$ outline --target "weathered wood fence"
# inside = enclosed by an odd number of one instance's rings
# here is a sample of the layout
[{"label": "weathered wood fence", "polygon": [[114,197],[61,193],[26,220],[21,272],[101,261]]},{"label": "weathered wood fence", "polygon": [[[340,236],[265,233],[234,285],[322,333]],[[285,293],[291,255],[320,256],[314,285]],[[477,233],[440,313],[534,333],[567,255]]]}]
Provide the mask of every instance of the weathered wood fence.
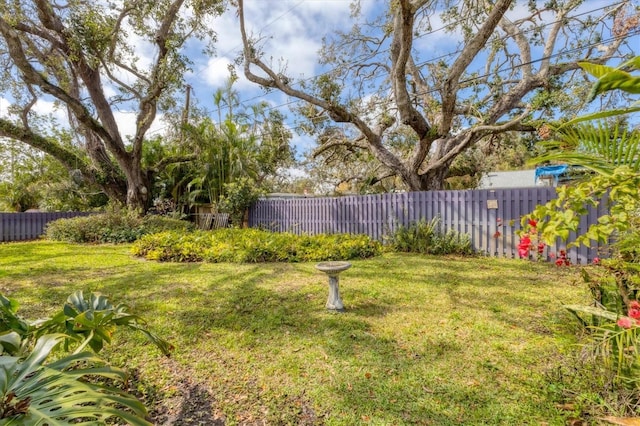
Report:
[{"label": "weathered wood fence", "polygon": [[[479,252],[498,257],[518,257],[519,236],[515,233],[520,229],[521,217],[532,211],[536,205],[543,204],[556,197],[555,187],[534,187],[519,189],[471,190],[415,192],[322,198],[284,199],[261,199],[249,210],[249,226],[299,234],[340,233],[366,234],[378,240],[383,240],[400,226],[407,226],[420,220],[430,220],[439,216],[442,230],[451,229],[470,236],[474,248]],[[596,245],[589,249],[584,247],[569,249],[568,254],[573,263],[586,263],[601,255]],[[591,209],[588,215],[582,218],[578,232],[583,232],[590,224],[595,223],[598,216],[607,210],[604,202],[596,209]],[[558,250],[566,248],[566,243],[558,241],[554,247],[545,249],[544,256],[548,258]],[[569,242],[576,237],[572,233]]]},{"label": "weathered wood fence", "polygon": [[38,239],[44,232],[46,224],[57,219],[88,215],[91,213],[79,212],[29,212],[25,213],[0,213],[0,242],[19,241]]}]

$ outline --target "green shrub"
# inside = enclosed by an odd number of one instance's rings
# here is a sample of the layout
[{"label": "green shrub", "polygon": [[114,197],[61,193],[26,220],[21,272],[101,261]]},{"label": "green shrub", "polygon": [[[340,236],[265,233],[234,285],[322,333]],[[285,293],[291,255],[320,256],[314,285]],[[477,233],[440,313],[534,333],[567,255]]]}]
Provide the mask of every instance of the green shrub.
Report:
[{"label": "green shrub", "polygon": [[248,208],[259,199],[263,192],[259,189],[254,181],[246,177],[243,177],[235,181],[224,184],[225,195],[221,197],[219,204],[219,208],[221,212],[226,212],[230,214],[231,223],[235,226],[241,227],[242,226],[245,213]]},{"label": "green shrub", "polygon": [[462,255],[472,255],[474,251],[472,246],[470,237],[466,234],[461,234],[454,230],[448,230],[446,233],[441,230],[439,217],[435,217],[429,222],[422,220],[413,223],[408,226],[400,226],[391,236],[388,242],[388,246],[391,250],[399,252],[406,252],[439,255],[453,254]]},{"label": "green shrub", "polygon": [[337,234],[312,236],[287,233],[276,233],[254,229],[240,229],[229,228],[210,231],[197,231],[188,233],[171,231],[144,236],[135,243],[132,249],[134,254],[151,260],[189,262],[193,261],[250,263],[267,262],[303,262],[360,259],[372,257],[381,254],[381,244],[365,235],[357,235]]},{"label": "green shrub", "polygon": [[45,233],[46,238],[53,240],[80,243],[121,243],[134,241],[144,235],[168,230],[187,231],[194,229],[194,225],[188,222],[165,217],[152,215],[140,217],[132,213],[122,212],[109,212],[90,216],[61,219],[51,222],[47,226]]}]

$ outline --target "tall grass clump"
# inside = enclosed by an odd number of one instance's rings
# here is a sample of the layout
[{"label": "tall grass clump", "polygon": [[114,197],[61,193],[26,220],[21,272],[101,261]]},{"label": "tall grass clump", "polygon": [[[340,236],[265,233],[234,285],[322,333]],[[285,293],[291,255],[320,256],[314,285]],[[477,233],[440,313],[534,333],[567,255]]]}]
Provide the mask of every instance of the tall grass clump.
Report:
[{"label": "tall grass clump", "polygon": [[45,233],[45,237],[51,240],[78,243],[121,243],[132,242],[145,235],[170,230],[182,231],[182,232],[194,230],[194,224],[185,221],[159,216],[151,215],[140,217],[132,212],[118,211],[113,211],[94,215],[56,220],[48,224]]},{"label": "tall grass clump", "polygon": [[445,232],[441,229],[439,217],[435,217],[430,221],[421,220],[410,224],[409,226],[399,226],[396,230],[390,237],[388,241],[388,246],[392,251],[416,253],[435,255],[445,255],[449,254],[464,255],[472,255],[474,252],[469,235],[460,233],[451,229]]}]

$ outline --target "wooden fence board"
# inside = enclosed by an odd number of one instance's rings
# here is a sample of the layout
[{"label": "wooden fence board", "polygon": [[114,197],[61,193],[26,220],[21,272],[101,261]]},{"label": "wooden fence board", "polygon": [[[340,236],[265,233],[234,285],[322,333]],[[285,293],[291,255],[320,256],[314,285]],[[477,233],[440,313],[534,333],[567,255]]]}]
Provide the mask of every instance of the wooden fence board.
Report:
[{"label": "wooden fence board", "polygon": [[29,212],[25,213],[0,213],[0,242],[21,241],[38,239],[43,235],[47,224],[52,221],[63,218],[67,218],[92,214],[85,212]]},{"label": "wooden fence board", "polygon": [[[478,252],[493,256],[513,258],[518,256],[517,249],[521,217],[529,213],[539,204],[543,204],[556,197],[555,188],[545,187],[531,187],[533,188],[481,190],[439,191],[396,193],[355,196],[297,199],[293,200],[260,200],[249,210],[249,225],[277,231],[286,231],[302,234],[337,233],[362,233],[382,241],[400,226],[407,226],[420,220],[429,221],[438,216],[443,231],[451,229],[470,236],[473,246]],[[591,248],[571,248],[568,255],[573,263],[587,263],[600,254],[598,245]],[[580,222],[579,233],[583,232],[607,210],[606,201],[591,210]],[[556,246],[543,252],[543,257],[550,259],[555,252],[566,247],[566,243],[557,240]]]}]

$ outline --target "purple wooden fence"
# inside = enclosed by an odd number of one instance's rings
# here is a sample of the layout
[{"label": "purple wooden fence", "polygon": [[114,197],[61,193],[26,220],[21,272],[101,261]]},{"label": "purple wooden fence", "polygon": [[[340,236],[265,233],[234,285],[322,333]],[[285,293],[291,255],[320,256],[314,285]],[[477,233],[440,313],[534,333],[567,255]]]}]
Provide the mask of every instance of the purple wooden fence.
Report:
[{"label": "purple wooden fence", "polygon": [[85,212],[30,212],[26,213],[0,213],[0,242],[31,240],[39,238],[44,232],[47,223],[58,219],[92,214]]},{"label": "purple wooden fence", "polygon": [[[518,257],[517,248],[519,238],[515,232],[520,229],[520,219],[539,204],[543,204],[556,197],[555,187],[534,187],[519,189],[440,191],[416,192],[323,198],[279,199],[260,200],[249,210],[249,226],[299,234],[340,233],[365,234],[382,241],[385,236],[393,233],[399,225],[406,226],[413,222],[440,217],[442,230],[452,229],[470,236],[475,250],[488,255],[502,257]],[[569,249],[568,254],[573,263],[585,263],[600,255],[598,246],[594,244],[592,248],[581,247]],[[607,209],[604,202],[596,209],[591,209],[588,215],[582,218],[578,232],[582,233]],[[544,256],[548,257],[553,252],[567,247],[559,239],[554,247],[545,249]],[[568,241],[572,241],[576,238],[573,232]]]}]

